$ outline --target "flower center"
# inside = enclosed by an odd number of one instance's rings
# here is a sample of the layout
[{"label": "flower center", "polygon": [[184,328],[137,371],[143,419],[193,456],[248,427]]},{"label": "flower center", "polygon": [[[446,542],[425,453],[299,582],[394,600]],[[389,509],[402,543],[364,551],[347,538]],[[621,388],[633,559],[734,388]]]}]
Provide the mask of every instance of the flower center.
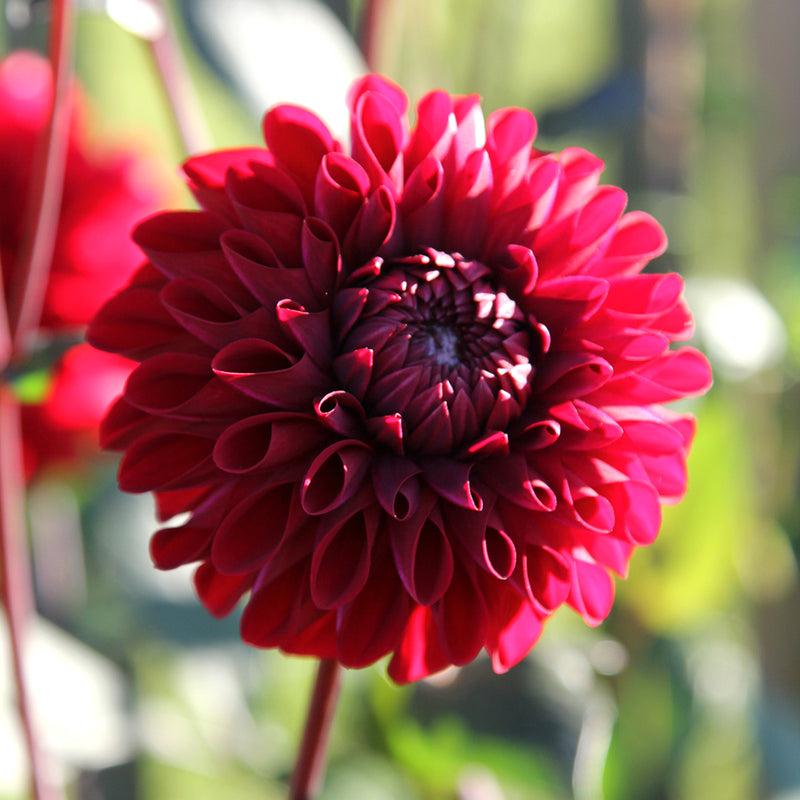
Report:
[{"label": "flower center", "polygon": [[424,334],[427,338],[426,345],[427,353],[437,364],[453,368],[461,363],[461,353],[460,338],[457,331],[449,327],[433,322],[424,327]]},{"label": "flower center", "polygon": [[534,321],[495,283],[492,270],[486,265],[430,249],[420,255],[386,261],[375,260],[356,290],[362,306],[356,320],[348,326],[346,318],[354,313],[349,305],[335,313],[334,323],[340,331],[347,327],[334,367],[345,388],[360,397],[369,418],[402,418],[404,450],[442,455],[496,430],[501,430],[521,413],[530,395],[535,359],[541,351],[541,340]]}]

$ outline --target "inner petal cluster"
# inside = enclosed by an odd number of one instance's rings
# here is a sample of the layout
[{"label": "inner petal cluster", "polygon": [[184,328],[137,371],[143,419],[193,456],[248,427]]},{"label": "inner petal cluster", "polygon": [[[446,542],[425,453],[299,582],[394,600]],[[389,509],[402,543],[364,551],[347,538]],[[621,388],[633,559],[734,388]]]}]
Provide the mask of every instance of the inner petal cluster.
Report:
[{"label": "inner petal cluster", "polygon": [[[397,450],[442,455],[473,442],[488,432],[501,429],[520,415],[530,397],[535,358],[542,352],[542,337],[531,315],[526,315],[506,292],[496,284],[489,266],[430,249],[420,255],[390,260],[374,259],[366,276],[356,277],[349,302],[341,303],[335,321],[341,342],[340,357],[333,363],[345,388],[361,399],[368,417],[374,420],[394,420]],[[354,321],[351,306],[354,297],[362,308]]]}]

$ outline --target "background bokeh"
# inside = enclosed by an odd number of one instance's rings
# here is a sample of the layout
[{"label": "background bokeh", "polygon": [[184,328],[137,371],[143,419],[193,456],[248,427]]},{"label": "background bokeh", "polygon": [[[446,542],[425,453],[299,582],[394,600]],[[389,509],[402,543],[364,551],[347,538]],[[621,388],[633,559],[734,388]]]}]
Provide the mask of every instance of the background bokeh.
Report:
[{"label": "background bokeh", "polygon": [[[504,676],[493,676],[487,659],[402,690],[387,682],[384,666],[347,674],[332,739],[330,767],[321,799],[376,800],[797,800],[800,796],[800,500],[797,495],[800,447],[800,3],[781,0],[382,0],[374,41],[375,67],[402,84],[413,101],[430,88],[483,95],[485,111],[508,105],[528,107],[538,116],[542,149],[581,144],[607,161],[606,181],[628,189],[631,207],[654,213],[668,231],[671,248],[652,268],[682,272],[697,323],[697,342],[714,364],[715,386],[707,396],[684,406],[700,418],[686,501],[668,511],[657,543],[636,554],[609,621],[593,631],[567,609],[556,614],[531,656]],[[212,621],[193,598],[188,574],[156,574],[147,557],[147,537],[155,525],[149,499],[122,496],[115,488],[113,458],[100,457],[83,471],[50,470],[30,487],[30,517],[39,609],[31,673],[48,745],[61,759],[72,798],[130,800],[283,798],[315,671],[311,661],[246,649],[238,640],[236,619]],[[308,104],[344,135],[344,93],[351,78],[365,68],[355,44],[363,4],[344,0],[177,0],[170,7],[216,147],[260,142],[259,119],[270,103],[288,100]],[[146,44],[134,34],[153,7],[144,0],[82,2],[77,35],[77,72],[94,107],[93,136],[134,147],[151,161],[176,206],[190,202],[176,175],[182,154]],[[25,770],[4,633],[0,638],[0,800],[21,799]],[[5,0],[2,49],[43,46],[48,3]]]}]

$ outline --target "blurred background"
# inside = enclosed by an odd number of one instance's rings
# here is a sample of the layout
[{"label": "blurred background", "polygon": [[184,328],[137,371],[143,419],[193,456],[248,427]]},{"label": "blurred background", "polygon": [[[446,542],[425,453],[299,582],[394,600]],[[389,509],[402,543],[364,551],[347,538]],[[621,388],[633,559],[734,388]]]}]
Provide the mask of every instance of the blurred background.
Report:
[{"label": "blurred background", "polygon": [[[604,181],[627,188],[631,207],[652,212],[669,232],[670,250],[652,268],[682,272],[697,323],[696,341],[713,362],[716,384],[707,397],[684,406],[699,417],[699,432],[690,463],[690,491],[684,503],[666,511],[662,534],[653,546],[636,554],[609,621],[593,631],[567,609],[557,613],[529,658],[504,676],[493,676],[487,659],[402,690],[387,682],[384,666],[346,674],[322,800],[568,800],[798,800],[800,796],[800,496],[797,483],[800,448],[800,2],[781,0],[381,0],[371,39],[371,66],[403,84],[413,103],[429,88],[482,95],[486,112],[510,104],[532,109],[540,122],[539,148],[583,145],[607,161]],[[198,606],[186,572],[159,574],[150,566],[146,542],[155,525],[150,500],[117,493],[114,459],[99,456],[83,470],[46,469],[30,485],[30,518],[39,610],[31,670],[47,744],[60,758],[72,798],[94,800],[270,799],[283,797],[305,714],[315,664],[242,646],[235,619],[215,622]],[[365,3],[328,0],[177,0],[169,7],[215,147],[260,143],[260,118],[271,103],[288,100],[312,106],[341,135],[347,127],[343,99],[349,81],[365,69],[358,46]],[[77,72],[92,106],[91,135],[139,150],[160,176],[172,206],[188,203],[176,169],[183,157],[145,39],[158,5],[142,0],[83,0],[77,30]],[[5,636],[0,624],[0,800],[22,800],[26,774]],[[44,49],[48,3],[5,0],[2,52],[23,46]]]}]

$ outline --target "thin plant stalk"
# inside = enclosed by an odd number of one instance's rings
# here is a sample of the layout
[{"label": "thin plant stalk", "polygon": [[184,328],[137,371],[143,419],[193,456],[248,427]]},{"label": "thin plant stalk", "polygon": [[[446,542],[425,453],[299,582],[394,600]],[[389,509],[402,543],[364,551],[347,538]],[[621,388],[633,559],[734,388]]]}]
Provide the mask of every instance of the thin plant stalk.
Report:
[{"label": "thin plant stalk", "polygon": [[8,299],[8,318],[12,339],[14,356],[20,358],[31,345],[41,314],[56,237],[63,187],[71,109],[71,89],[73,54],[73,0],[55,0],[51,5],[51,14],[49,50],[53,74],[53,96],[50,116],[33,167],[30,197],[17,264]]},{"label": "thin plant stalk", "polygon": [[19,403],[7,386],[0,384],[0,521],[0,581],[2,585],[2,597],[7,617],[17,704],[29,759],[31,792],[35,800],[59,800],[64,797],[56,778],[53,765],[42,747],[35,715],[32,708],[27,678],[29,632],[34,611],[34,601],[30,563],[26,550],[25,493]]},{"label": "thin plant stalk", "polygon": [[325,770],[328,738],[339,694],[341,679],[341,667],[335,659],[322,659],[319,665],[308,713],[304,732],[290,786],[289,800],[312,800],[318,792]]},{"label": "thin plant stalk", "polygon": [[385,4],[385,0],[365,0],[365,8],[363,13],[360,42],[361,51],[368,68],[372,71],[377,70],[378,42],[380,30],[380,21]]},{"label": "thin plant stalk", "polygon": [[27,677],[29,632],[36,611],[30,562],[27,550],[27,534],[25,514],[25,486],[19,403],[10,388],[2,383],[2,374],[11,359],[24,361],[32,346],[42,310],[54,248],[62,197],[70,120],[73,41],[73,0],[55,0],[51,5],[49,53],[53,77],[53,94],[49,118],[42,134],[32,172],[31,188],[17,263],[7,297],[3,297],[2,330],[2,363],[0,367],[0,529],[0,577],[3,603],[7,619],[18,710],[29,760],[31,793],[35,800],[59,800],[64,797],[53,765],[42,746],[32,705]]},{"label": "thin plant stalk", "polygon": [[154,0],[154,4],[161,17],[161,25],[146,37],[168,104],[183,150],[188,156],[211,148],[211,138],[200,103],[183,56],[182,51],[169,16],[162,0]]}]

